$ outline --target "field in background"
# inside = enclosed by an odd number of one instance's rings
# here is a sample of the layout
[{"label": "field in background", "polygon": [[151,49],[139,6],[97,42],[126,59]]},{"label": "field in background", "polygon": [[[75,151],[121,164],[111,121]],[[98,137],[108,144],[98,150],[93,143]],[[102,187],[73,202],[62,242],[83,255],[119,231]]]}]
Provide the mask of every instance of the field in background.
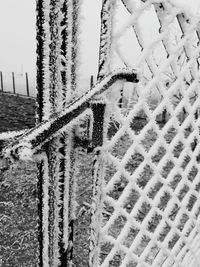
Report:
[{"label": "field in background", "polygon": [[35,99],[33,98],[28,97],[24,97],[7,93],[4,93],[0,92],[0,133],[6,131],[21,130],[21,129],[33,127],[35,123],[35,117],[34,119],[35,111]]},{"label": "field in background", "polygon": [[[0,266],[9,267],[27,267],[36,266],[37,252],[37,205],[36,174],[36,168],[35,163],[18,162],[9,166],[6,165],[0,166]],[[34,127],[35,121],[34,115],[35,113],[35,99],[7,93],[0,92],[0,133],[5,131],[20,130],[26,128]]]},{"label": "field in background", "polygon": [[1,71],[0,74],[0,90],[5,92],[9,92],[19,94],[25,95],[36,96],[36,83],[35,76],[26,72],[25,73],[9,72]]}]

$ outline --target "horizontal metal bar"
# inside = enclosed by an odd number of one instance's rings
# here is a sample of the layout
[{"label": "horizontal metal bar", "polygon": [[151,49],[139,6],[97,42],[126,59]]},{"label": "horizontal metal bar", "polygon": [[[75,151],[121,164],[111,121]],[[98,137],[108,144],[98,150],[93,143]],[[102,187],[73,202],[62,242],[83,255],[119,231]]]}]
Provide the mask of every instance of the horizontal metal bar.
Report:
[{"label": "horizontal metal bar", "polygon": [[24,134],[29,130],[27,129],[23,130],[17,131],[11,131],[0,133],[0,157],[2,156],[1,153],[1,152],[5,146],[8,146],[8,143],[12,143],[16,138],[18,138]]},{"label": "horizontal metal bar", "polygon": [[118,80],[125,80],[129,82],[138,83],[138,76],[136,71],[132,69],[121,69],[116,71],[115,71],[104,78],[98,83],[89,91],[84,95],[79,98],[67,106],[65,110],[61,112],[52,114],[49,119],[42,122],[33,128],[26,132],[20,137],[15,140],[5,148],[3,149],[2,154],[6,157],[11,157],[15,159],[23,159],[28,157],[32,157],[32,154],[37,150],[41,148],[41,146],[50,140],[54,137],[71,122],[83,113],[90,105],[90,101],[95,97],[106,91],[110,86]]}]

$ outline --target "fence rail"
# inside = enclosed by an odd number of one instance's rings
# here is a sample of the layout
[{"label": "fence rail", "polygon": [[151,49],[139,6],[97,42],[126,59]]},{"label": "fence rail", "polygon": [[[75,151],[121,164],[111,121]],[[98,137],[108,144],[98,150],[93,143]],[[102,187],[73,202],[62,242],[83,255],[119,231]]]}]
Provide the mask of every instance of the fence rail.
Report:
[{"label": "fence rail", "polygon": [[[20,158],[20,154],[23,154],[23,151],[27,151],[25,153],[26,155],[28,150],[32,154],[33,150],[38,150],[41,146],[49,141],[58,134],[58,132],[68,125],[72,121],[73,121],[79,116],[84,113],[85,110],[89,108],[90,103],[89,102],[96,96],[108,89],[114,83],[118,80],[125,80],[130,82],[137,83],[138,82],[137,75],[133,70],[124,69],[119,71],[114,72],[108,76],[95,86],[87,93],[76,100],[67,106],[64,112],[56,113],[47,119],[49,120],[45,120],[40,124],[34,127],[36,128],[26,131],[22,135],[21,130],[18,135],[23,137],[17,139],[12,145],[12,146],[6,149],[2,154],[16,158]],[[17,131],[13,137],[18,137]],[[4,136],[2,141],[6,141]],[[8,141],[10,138],[8,136]],[[1,142],[1,136],[0,139]]]}]

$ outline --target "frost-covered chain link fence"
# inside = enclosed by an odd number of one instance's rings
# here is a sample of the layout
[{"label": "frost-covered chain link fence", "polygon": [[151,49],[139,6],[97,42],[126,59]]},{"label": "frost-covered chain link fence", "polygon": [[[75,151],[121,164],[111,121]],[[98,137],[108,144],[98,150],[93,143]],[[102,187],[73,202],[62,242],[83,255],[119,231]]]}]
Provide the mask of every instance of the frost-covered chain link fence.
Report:
[{"label": "frost-covered chain link fence", "polygon": [[[105,98],[106,103],[103,144],[98,167],[101,171],[96,169],[97,182],[95,196],[98,196],[93,222],[97,232],[93,236],[96,246],[93,251],[92,258],[93,266],[105,267],[110,266],[167,266],[200,266],[200,206],[199,193],[200,189],[199,170],[200,153],[199,138],[199,112],[200,108],[199,95],[199,57],[200,49],[199,45],[200,23],[199,17],[193,16],[181,7],[174,6],[172,1],[123,1],[112,5],[112,40],[109,58],[109,71],[117,66],[126,65],[140,70],[139,84],[120,83],[114,85],[111,93],[108,92]],[[125,13],[123,24],[118,23]]]},{"label": "frost-covered chain link fence", "polygon": [[[198,197],[200,189],[199,170],[200,153],[199,138],[199,52],[200,20],[182,8],[174,5],[172,0],[146,0],[102,1],[99,64],[97,84],[83,96],[75,98],[78,81],[79,29],[79,1],[45,0],[37,2],[37,68],[38,105],[37,112],[38,126],[25,132],[2,134],[0,138],[4,147],[7,138],[11,143],[3,150],[4,155],[15,160],[33,158],[40,162],[38,166],[39,212],[39,262],[40,266],[79,266],[102,267],[185,266],[196,267],[200,266],[200,229],[199,225],[200,203]],[[89,203],[89,215],[85,221],[78,214],[83,214],[83,209],[78,207],[85,197]],[[87,232],[83,227],[76,231],[77,219],[87,227]],[[85,151],[77,156],[77,146]],[[83,243],[81,239],[81,231],[85,233]],[[89,165],[88,171],[84,164]],[[87,130],[89,124],[91,129]]]}]

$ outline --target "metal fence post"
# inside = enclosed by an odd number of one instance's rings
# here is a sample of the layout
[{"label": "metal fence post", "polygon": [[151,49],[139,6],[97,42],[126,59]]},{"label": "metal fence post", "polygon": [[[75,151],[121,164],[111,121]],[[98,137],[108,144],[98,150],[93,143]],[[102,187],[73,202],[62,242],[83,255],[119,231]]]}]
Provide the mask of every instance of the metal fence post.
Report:
[{"label": "metal fence post", "polygon": [[94,77],[95,76],[91,75],[90,82],[90,88],[92,88],[94,84]]},{"label": "metal fence post", "polygon": [[15,82],[15,77],[14,72],[12,72],[12,76],[13,88],[13,93],[15,94],[16,93]]},{"label": "metal fence post", "polygon": [[26,74],[26,82],[27,96],[29,96],[30,95],[29,90],[29,84],[28,77],[28,73],[26,72],[25,76]]},{"label": "metal fence post", "polygon": [[[37,99],[38,104],[37,111],[37,121],[40,122],[46,119],[55,112],[58,112],[64,109],[65,105],[69,103],[71,95],[70,90],[76,90],[76,71],[77,67],[76,63],[77,57],[77,21],[79,1],[49,0],[37,0],[37,91],[38,89]],[[72,168],[71,157],[73,157],[73,134],[68,132],[67,135],[64,133],[55,137],[44,146],[45,156],[43,161],[38,167],[39,216],[40,266],[56,267],[57,266],[71,266],[72,262],[73,244],[73,218],[69,200],[71,196],[71,186],[70,179],[72,179],[70,168]]]},{"label": "metal fence post", "polygon": [[[102,217],[102,190],[104,167],[103,160],[103,156],[100,150],[97,148],[95,158],[93,164],[93,207],[91,217],[91,227],[90,246],[89,267],[97,267],[99,262],[100,244],[100,237],[99,233]],[[112,16],[115,4],[114,1],[106,0],[102,0],[101,19],[100,45],[99,54],[99,64],[98,75],[97,80],[101,80],[110,70],[110,61],[111,45],[112,23]],[[101,147],[103,144],[104,124],[104,120],[105,106],[102,102],[97,100],[97,103],[92,104],[93,116],[94,120],[93,129],[93,147]]]},{"label": "metal fence post", "polygon": [[93,179],[93,201],[91,213],[90,239],[90,248],[89,267],[96,267],[98,266],[100,247],[100,240],[99,233],[102,217],[102,189],[103,167],[103,160],[100,148],[103,144],[104,117],[105,108],[105,104],[101,103],[93,103],[91,106],[93,113],[93,121],[94,121],[93,125],[92,144],[93,148],[97,149],[95,152],[95,157],[93,163],[93,173],[92,171]]},{"label": "metal fence post", "polygon": [[1,83],[1,87],[2,93],[4,91],[3,80],[3,72],[1,70],[0,75]]}]

